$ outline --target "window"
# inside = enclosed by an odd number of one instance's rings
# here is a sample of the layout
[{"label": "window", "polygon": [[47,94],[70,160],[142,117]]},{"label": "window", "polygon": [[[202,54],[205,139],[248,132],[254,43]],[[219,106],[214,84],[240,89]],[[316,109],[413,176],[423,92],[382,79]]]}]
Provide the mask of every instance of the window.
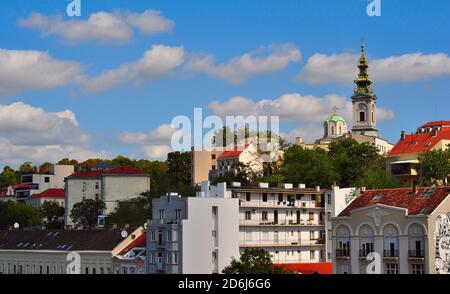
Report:
[{"label": "window", "polygon": [[167,241],[172,241],[172,232],[173,231],[169,230],[167,232]]},{"label": "window", "polygon": [[96,268],[93,268],[92,271],[92,272],[95,276],[96,272]]},{"label": "window", "polygon": [[327,204],[330,205],[332,204],[332,199],[331,195],[328,195],[327,200]]},{"label": "window", "polygon": [[388,263],[386,267],[387,268],[386,270],[386,274],[398,274],[398,264],[394,263]]},{"label": "window", "polygon": [[263,193],[262,197],[262,201],[265,202],[267,202],[267,193]]},{"label": "window", "polygon": [[414,274],[422,274],[426,273],[424,271],[424,265],[422,264],[412,264],[412,269],[411,273]]},{"label": "window", "polygon": [[251,220],[251,211],[245,211],[245,219],[247,220]]},{"label": "window", "polygon": [[315,259],[315,250],[310,250],[310,259],[313,260]]},{"label": "window", "polygon": [[311,221],[315,220],[314,219],[314,212],[309,212],[308,215],[308,219]]},{"label": "window", "polygon": [[279,193],[278,198],[278,202],[283,202],[283,194],[281,193]]},{"label": "window", "polygon": [[215,160],[216,159],[216,155],[214,154],[212,154],[211,157],[212,160]]},{"label": "window", "polygon": [[49,183],[50,181],[50,177],[44,177],[44,181],[45,183]]},{"label": "window", "polygon": [[215,170],[216,169],[216,165],[212,165],[212,170]]},{"label": "window", "polygon": [[251,193],[250,192],[246,192],[246,201],[251,201]]},{"label": "window", "polygon": [[267,221],[268,219],[268,212],[266,211],[262,211],[262,220]]},{"label": "window", "polygon": [[360,111],[360,122],[365,122],[366,118],[365,120],[365,112],[364,111]]},{"label": "window", "polygon": [[[85,269],[85,274],[89,274],[89,269],[87,266]],[[47,268],[48,268],[48,267],[47,266]]]},{"label": "window", "polygon": [[155,231],[151,230],[150,233],[150,240],[153,241],[155,240]]},{"label": "window", "polygon": [[160,209],[159,212],[159,219],[162,220],[165,218],[165,214],[163,209]]},{"label": "window", "polygon": [[99,184],[97,181],[95,184],[95,189],[99,189]]},{"label": "window", "polygon": [[176,209],[175,213],[176,211],[176,218],[177,220],[181,219],[181,209]]},{"label": "window", "polygon": [[173,255],[173,262],[174,264],[178,264],[178,257],[177,252],[174,252]]},{"label": "window", "polygon": [[310,231],[310,240],[314,240],[315,238],[315,236],[314,231]]},{"label": "window", "polygon": [[102,274],[103,276],[104,272],[104,268],[102,267],[100,267],[100,274]]},{"label": "window", "polygon": [[171,264],[172,262],[172,254],[171,253],[167,253],[167,260],[166,260],[168,264]]}]

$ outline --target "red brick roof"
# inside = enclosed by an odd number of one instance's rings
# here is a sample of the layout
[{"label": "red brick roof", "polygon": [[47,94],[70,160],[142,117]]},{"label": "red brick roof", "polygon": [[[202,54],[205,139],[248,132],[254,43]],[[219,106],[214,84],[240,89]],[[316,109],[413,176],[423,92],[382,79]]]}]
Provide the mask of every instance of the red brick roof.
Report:
[{"label": "red brick roof", "polygon": [[250,144],[245,144],[245,146],[234,146],[233,150],[225,151],[218,156],[219,160],[221,158],[225,158],[238,157],[249,145]]},{"label": "red brick roof", "polygon": [[41,198],[49,198],[64,199],[65,197],[64,193],[64,189],[48,189],[40,193],[31,195],[28,199]]},{"label": "red brick roof", "polygon": [[100,170],[78,171],[68,177],[73,178],[78,178],[76,177],[83,178],[90,177],[97,178],[101,177],[105,175],[140,175],[145,176],[149,175],[144,171],[130,166],[122,166],[120,167],[115,167],[110,169]]},{"label": "red brick roof", "polygon": [[433,137],[431,132],[425,133],[420,133],[408,135],[405,136],[405,139],[400,139],[393,148],[388,154],[388,156],[396,156],[402,154],[410,154],[419,153],[427,151],[432,150],[434,146],[443,140],[450,140],[450,121],[440,121],[436,122],[429,122],[421,127],[427,127],[442,126],[441,130]]},{"label": "red brick roof", "polygon": [[450,187],[417,187],[417,194],[413,194],[413,189],[411,188],[388,189],[370,190],[363,193],[341,212],[339,216],[349,216],[351,211],[360,208],[368,207],[373,205],[380,204],[407,209],[409,215],[425,214],[426,215],[431,214],[444,199],[450,195]]}]

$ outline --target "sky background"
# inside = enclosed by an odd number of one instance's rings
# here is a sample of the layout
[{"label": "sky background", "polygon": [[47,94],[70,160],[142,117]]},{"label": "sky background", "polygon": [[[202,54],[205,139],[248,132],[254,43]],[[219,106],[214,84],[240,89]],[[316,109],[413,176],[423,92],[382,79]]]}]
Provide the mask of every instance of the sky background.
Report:
[{"label": "sky background", "polygon": [[365,39],[369,70],[378,99],[380,134],[395,144],[402,130],[410,132],[429,120],[450,120],[449,96],[450,84],[450,2],[446,0],[381,0],[381,17],[368,17],[366,8],[370,1],[357,0],[209,1],[192,0],[136,1],[113,1],[81,0],[81,17],[66,16],[66,0],[1,1],[0,24],[0,166],[30,161],[36,164],[65,157],[83,159],[90,157],[111,157],[121,154],[135,158],[164,159],[173,131],[168,125],[177,114],[192,117],[194,107],[202,107],[205,114],[232,115],[243,114],[280,115],[281,130],[290,140],[299,135],[309,142],[322,136],[322,123],[335,104],[351,126],[350,101],[361,37]]}]

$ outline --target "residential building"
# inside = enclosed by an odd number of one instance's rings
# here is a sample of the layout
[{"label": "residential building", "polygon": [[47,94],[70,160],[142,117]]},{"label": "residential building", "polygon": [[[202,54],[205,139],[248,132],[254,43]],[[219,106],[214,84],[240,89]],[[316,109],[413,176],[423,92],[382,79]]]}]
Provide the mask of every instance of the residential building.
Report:
[{"label": "residential building", "polygon": [[414,134],[406,134],[402,132],[400,139],[388,154],[386,159],[387,165],[387,171],[388,175],[396,177],[401,181],[404,186],[412,186],[417,184],[420,180],[417,175],[416,167],[419,162],[419,158],[422,153],[426,151],[437,150],[446,150],[450,144],[450,121],[436,121],[432,122],[429,122],[419,127]]},{"label": "residential building", "polygon": [[326,197],[331,191],[318,188],[310,189],[301,184],[295,188],[292,184],[285,184],[280,188],[269,187],[268,183],[260,183],[254,187],[242,187],[240,183],[233,183],[228,190],[232,193],[232,197],[239,199],[239,248],[241,253],[248,248],[262,248],[269,252],[274,263],[297,272],[308,273],[316,272],[323,273],[331,273],[331,263],[327,262],[326,231],[326,219],[325,215]]},{"label": "residential building", "polygon": [[29,205],[37,209],[39,209],[46,201],[50,202],[54,202],[58,204],[59,206],[64,208],[65,206],[65,194],[64,189],[48,189],[38,194],[34,194],[27,198],[25,202],[25,204]]},{"label": "residential building", "polygon": [[27,188],[30,186],[26,184],[16,184],[14,185],[8,186],[1,188],[0,189],[0,201],[11,201],[15,202],[16,200],[16,189],[22,188],[23,187]]},{"label": "residential building", "polygon": [[76,273],[75,267],[77,260],[76,256],[79,254],[80,260],[79,269],[81,274],[109,274],[113,273],[113,257],[117,254],[122,251],[135,239],[142,235],[146,231],[141,227],[134,230],[96,230],[92,231],[84,230],[44,230],[22,231],[17,230],[5,231],[0,231],[0,274],[57,274]]},{"label": "residential building", "polygon": [[231,193],[226,191],[226,184],[220,184],[217,189],[221,189],[221,193],[208,193],[209,189],[202,184],[204,188],[197,196],[184,198],[174,193],[169,193],[165,196],[153,200],[153,219],[148,222],[147,229],[147,273],[183,274],[202,274],[221,273],[224,268],[230,264],[233,258],[239,258],[239,216],[238,199],[231,199]]},{"label": "residential building", "polygon": [[343,274],[347,273],[360,274],[369,272],[391,274],[411,274],[450,273],[450,246],[448,241],[450,237],[450,187],[416,187],[412,188],[370,190],[364,192],[356,198],[336,217],[332,219],[333,248],[332,255],[334,273]]},{"label": "residential building", "polygon": [[65,195],[66,208],[65,223],[67,228],[71,228],[73,224],[69,214],[74,204],[82,201],[85,199],[99,199],[105,202],[106,208],[102,213],[99,222],[101,224],[107,214],[113,212],[115,209],[117,201],[138,197],[142,193],[150,190],[150,175],[143,171],[132,167],[124,166],[126,167],[117,167],[105,169],[88,170],[76,172],[66,178]]},{"label": "residential building", "polygon": [[70,175],[74,172],[74,165],[64,165],[54,164],[50,166],[50,172],[47,174],[27,174],[21,176],[21,185],[15,187],[15,193],[16,201],[20,203],[25,203],[28,197],[34,194],[38,194],[48,189],[64,189],[65,185],[64,178]]},{"label": "residential building", "polygon": [[116,255],[113,258],[113,272],[116,274],[146,274],[146,232],[137,237],[129,244]]},{"label": "residential building", "polygon": [[204,181],[208,181],[209,177],[209,172],[216,170],[218,166],[217,163],[217,158],[223,151],[215,148],[197,147],[192,147],[191,154],[191,164],[192,168],[191,172],[192,182],[192,186],[200,185]]}]

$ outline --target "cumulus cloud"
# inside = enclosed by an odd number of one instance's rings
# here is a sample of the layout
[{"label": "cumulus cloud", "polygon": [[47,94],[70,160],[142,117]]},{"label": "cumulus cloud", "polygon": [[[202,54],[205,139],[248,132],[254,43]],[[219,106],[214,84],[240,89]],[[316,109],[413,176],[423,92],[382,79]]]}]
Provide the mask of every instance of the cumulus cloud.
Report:
[{"label": "cumulus cloud", "polygon": [[121,44],[126,43],[133,37],[133,28],[137,29],[143,34],[167,33],[172,31],[174,24],[171,20],[165,18],[159,11],[151,10],[147,10],[141,13],[122,12],[118,10],[113,13],[101,11],[91,14],[86,20],[78,19],[65,20],[61,15],[53,16],[48,16],[38,13],[32,13],[27,19],[23,19],[18,22],[20,26],[38,30],[44,35],[55,35],[59,36],[69,43],[74,43],[88,41],[93,41],[102,44]]},{"label": "cumulus cloud", "polygon": [[[416,53],[371,60],[369,58],[369,73],[376,82],[392,82],[396,81],[407,82],[434,77],[450,75],[450,59],[448,55],[444,53],[429,54]],[[322,84],[333,83],[350,84],[356,76],[358,70],[356,66],[359,55],[349,54],[348,53],[327,55],[317,53],[310,57],[305,65],[297,77],[297,79],[306,81],[311,84]]]},{"label": "cumulus cloud", "polygon": [[141,83],[159,79],[169,75],[173,69],[182,64],[184,59],[184,51],[183,47],[173,47],[161,45],[153,45],[151,49],[147,50],[142,58],[136,62],[123,64],[115,69],[109,70],[99,75],[86,80],[83,85],[88,91],[95,92],[99,91],[119,85],[132,82],[136,85],[140,85]]},{"label": "cumulus cloud", "polygon": [[[305,141],[311,142],[323,136],[323,122],[331,113],[333,106],[338,107],[338,111],[347,121],[350,128],[352,120],[352,102],[347,100],[344,96],[333,94],[326,95],[322,97],[318,97],[310,95],[302,95],[298,93],[291,93],[282,95],[274,99],[269,99],[253,100],[249,98],[239,96],[230,98],[222,102],[214,101],[208,104],[208,109],[214,114],[223,117],[241,115],[245,117],[250,115],[259,116],[279,116],[280,122],[296,123],[299,126],[288,133],[283,135],[291,141],[297,136],[305,137]],[[393,110],[382,108],[377,108],[377,117],[379,122],[388,121],[394,119],[395,115]]]},{"label": "cumulus cloud", "polygon": [[263,47],[255,51],[249,52],[234,58],[225,63],[217,64],[213,56],[209,54],[201,55],[192,55],[186,66],[186,67],[195,72],[201,72],[221,79],[227,82],[236,84],[241,83],[254,76],[272,73],[280,71],[286,68],[291,62],[298,62],[301,58],[300,50],[291,44],[280,44]]},{"label": "cumulus cloud", "polygon": [[82,77],[83,70],[80,64],[76,62],[61,60],[53,58],[46,52],[36,51],[24,51],[0,49],[0,94],[12,94],[26,90],[39,90],[52,88],[67,85],[79,81]]},{"label": "cumulus cloud", "polygon": [[41,108],[34,107],[22,102],[18,102],[7,105],[0,105],[0,163],[4,165],[16,165],[26,161],[32,161],[35,163],[40,163],[46,161],[55,161],[65,157],[69,157],[77,159],[83,159],[105,155],[105,152],[95,152],[90,149],[89,144],[89,138],[80,128],[75,115],[72,111],[68,110],[60,112],[47,112]]},{"label": "cumulus cloud", "polygon": [[165,159],[168,153],[172,151],[171,144],[172,135],[178,130],[173,128],[172,128],[170,124],[163,124],[148,132],[124,132],[119,135],[119,141],[125,144],[137,145],[142,147],[142,152],[145,157],[152,159]]}]

